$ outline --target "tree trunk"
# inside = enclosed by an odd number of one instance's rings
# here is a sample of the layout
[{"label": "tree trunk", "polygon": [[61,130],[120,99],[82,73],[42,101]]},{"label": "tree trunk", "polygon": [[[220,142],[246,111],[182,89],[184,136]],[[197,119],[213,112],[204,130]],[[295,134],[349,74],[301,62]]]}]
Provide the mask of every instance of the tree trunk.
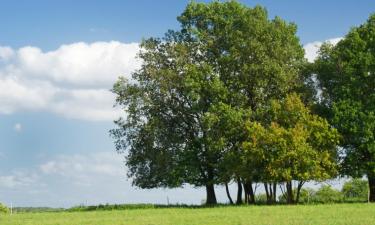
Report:
[{"label": "tree trunk", "polygon": [[292,185],[292,181],[288,181],[287,183],[286,181],[286,187],[287,191],[286,189],[287,194],[286,198],[287,204],[292,204],[294,203],[293,198],[293,192]]},{"label": "tree trunk", "polygon": [[206,199],[206,204],[209,205],[217,204],[217,202],[215,192],[214,185],[212,184],[207,184],[206,187],[206,194],[207,192]]},{"label": "tree trunk", "polygon": [[252,182],[249,182],[249,181],[245,183],[244,186],[245,187],[246,187],[245,193],[247,196],[247,202],[248,204],[255,203],[255,198],[254,191],[252,186]]},{"label": "tree trunk", "polygon": [[230,195],[228,184],[229,183],[225,183],[226,193],[228,198],[231,205],[234,204],[232,199]]},{"label": "tree trunk", "polygon": [[299,203],[300,193],[301,190],[303,185],[305,182],[303,181],[299,181],[297,189],[296,198],[295,203],[299,204],[297,203]]},{"label": "tree trunk", "polygon": [[240,179],[238,177],[237,182],[238,186],[237,199],[236,204],[242,204],[242,184]]},{"label": "tree trunk", "polygon": [[375,176],[370,176],[368,175],[369,191],[369,202],[375,202]]},{"label": "tree trunk", "polygon": [[268,184],[269,192],[269,196],[270,194],[269,199],[269,204],[271,204],[273,200],[273,193],[272,184],[270,183]]},{"label": "tree trunk", "polygon": [[245,193],[244,197],[245,195],[244,202],[246,204],[248,204],[248,192],[249,192],[245,181],[243,184],[244,195]]}]

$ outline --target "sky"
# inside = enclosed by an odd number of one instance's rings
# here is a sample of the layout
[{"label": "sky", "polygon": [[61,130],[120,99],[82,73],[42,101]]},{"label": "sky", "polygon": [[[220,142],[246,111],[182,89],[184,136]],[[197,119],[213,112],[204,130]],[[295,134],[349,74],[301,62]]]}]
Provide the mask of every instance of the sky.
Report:
[{"label": "sky", "polygon": [[[205,190],[188,186],[182,189],[169,189],[142,190],[131,186],[131,180],[127,179],[122,156],[115,152],[113,141],[107,132],[114,127],[113,120],[123,114],[119,108],[114,108],[114,96],[109,90],[119,76],[129,77],[132,71],[140,67],[141,62],[135,57],[139,49],[137,44],[144,38],[161,36],[169,29],[178,29],[177,16],[182,12],[188,1],[164,0],[160,1],[144,0],[133,1],[121,0],[86,0],[78,1],[68,0],[60,1],[38,0],[31,1],[21,0],[0,0],[0,202],[17,206],[35,206],[68,207],[81,204],[122,203],[176,203],[200,204],[205,197]],[[375,12],[375,1],[366,0],[358,1],[341,0],[323,1],[300,1],[296,0],[274,1],[245,1],[239,1],[251,7],[259,4],[266,7],[270,17],[279,16],[287,21],[296,23],[298,27],[297,34],[306,51],[306,57],[312,61],[320,44],[328,40],[335,44],[353,27],[365,22],[371,12]],[[226,201],[224,188],[217,188],[218,201]],[[232,196],[235,190],[232,186]]]}]

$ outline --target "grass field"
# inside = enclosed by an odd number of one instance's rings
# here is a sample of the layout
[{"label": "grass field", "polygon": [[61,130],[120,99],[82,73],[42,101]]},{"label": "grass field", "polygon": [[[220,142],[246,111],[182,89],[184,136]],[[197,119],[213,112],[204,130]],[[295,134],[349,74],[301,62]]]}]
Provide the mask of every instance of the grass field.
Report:
[{"label": "grass field", "polygon": [[166,208],[102,211],[80,212],[65,212],[27,213],[23,213],[12,215],[0,215],[0,224],[3,225],[198,225],[268,225],[272,224],[289,225],[368,225],[375,224],[375,204],[337,204],[335,205],[310,205],[288,206],[251,206],[229,207],[203,208]]}]

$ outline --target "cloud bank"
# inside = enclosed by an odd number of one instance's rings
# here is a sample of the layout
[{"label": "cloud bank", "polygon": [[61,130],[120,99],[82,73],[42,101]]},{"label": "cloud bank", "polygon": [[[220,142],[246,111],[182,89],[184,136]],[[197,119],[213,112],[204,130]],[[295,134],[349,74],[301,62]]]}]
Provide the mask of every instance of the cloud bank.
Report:
[{"label": "cloud bank", "polygon": [[110,42],[97,42],[89,44],[81,42],[61,46],[56,50],[44,52],[38,47],[27,46],[16,50],[9,47],[0,47],[0,114],[9,114],[21,111],[45,111],[54,113],[68,118],[88,120],[114,120],[119,114],[119,110],[113,108],[114,100],[114,95],[109,91],[113,84],[119,76],[129,77],[132,71],[140,67],[140,61],[136,58],[139,48],[137,43],[124,43],[112,41]]}]

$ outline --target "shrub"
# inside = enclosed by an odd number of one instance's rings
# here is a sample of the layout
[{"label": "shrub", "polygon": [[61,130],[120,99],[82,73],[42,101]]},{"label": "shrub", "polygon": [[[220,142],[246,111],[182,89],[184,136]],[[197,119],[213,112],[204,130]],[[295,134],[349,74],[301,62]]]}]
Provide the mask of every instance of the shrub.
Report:
[{"label": "shrub", "polygon": [[316,193],[316,191],[314,189],[310,188],[302,188],[300,192],[299,203],[307,204],[308,203],[314,202],[315,197]]},{"label": "shrub", "polygon": [[0,203],[0,213],[9,213],[9,211],[8,206],[7,208],[4,204]]},{"label": "shrub", "polygon": [[345,182],[342,189],[342,193],[344,197],[344,200],[350,202],[363,202],[367,201],[368,197],[368,183],[366,180],[358,179],[352,179],[352,180]]},{"label": "shrub", "polygon": [[256,203],[262,204],[266,204],[267,202],[267,195],[265,193],[261,193],[257,195],[256,194],[255,199]]},{"label": "shrub", "polygon": [[315,194],[314,198],[313,196],[313,201],[319,203],[334,203],[343,202],[343,194],[339,191],[335,189],[334,190],[331,186],[325,185],[323,185]]},{"label": "shrub", "polygon": [[[314,189],[310,188],[302,188],[300,192],[299,200],[298,203],[302,203],[305,204],[309,203],[314,202],[314,199],[316,192]],[[278,198],[279,199],[279,203],[286,203],[286,198],[285,194],[280,194]],[[297,189],[293,189],[293,194],[295,197],[297,193]]]}]

